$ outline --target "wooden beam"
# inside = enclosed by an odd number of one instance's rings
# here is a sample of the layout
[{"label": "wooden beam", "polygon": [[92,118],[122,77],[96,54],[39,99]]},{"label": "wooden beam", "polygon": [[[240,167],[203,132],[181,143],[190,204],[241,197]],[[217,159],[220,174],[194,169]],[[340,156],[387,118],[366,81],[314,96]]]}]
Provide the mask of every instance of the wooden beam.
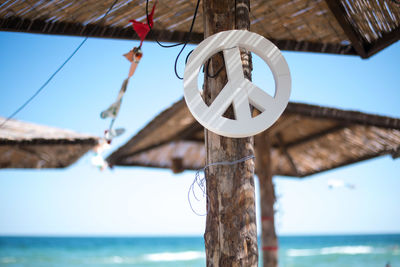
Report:
[{"label": "wooden beam", "polygon": [[355,30],[351,22],[346,14],[346,12],[343,6],[339,0],[325,0],[329,8],[335,17],[338,23],[341,27],[350,41],[355,50],[358,54],[360,56],[363,58],[368,58],[366,50],[364,46],[364,42],[362,38]]},{"label": "wooden beam", "polygon": [[32,146],[51,145],[90,145],[94,146],[98,144],[98,139],[94,138],[90,139],[51,139],[37,138],[29,140],[14,140],[4,139],[0,138],[0,146],[11,145],[28,145]]},{"label": "wooden beam", "polygon": [[278,140],[281,152],[285,155],[293,171],[296,176],[300,176],[300,173],[297,168],[294,162],[292,157],[291,156],[288,151],[287,146],[285,146],[281,133],[277,133],[276,136],[277,140]]},{"label": "wooden beam", "polygon": [[[102,26],[98,24],[91,24],[83,25],[79,23],[59,22],[48,22],[39,19],[35,20],[23,19],[19,17],[12,17],[0,19],[0,30],[3,31],[24,32],[42,34],[61,35],[78,36],[87,37],[110,38],[132,40],[139,40],[137,34],[133,31],[132,27],[120,27]],[[162,30],[153,29],[146,38],[146,40],[153,41],[156,39],[161,42],[181,42],[184,40],[188,40],[189,34],[185,32]],[[200,43],[203,39],[203,34],[194,32],[190,36],[189,43]]]},{"label": "wooden beam", "polygon": [[[131,162],[129,163],[121,161],[118,165],[118,166],[125,167],[130,167],[134,166],[139,167],[153,168],[162,169],[171,169],[171,166],[167,166],[165,165],[161,166],[156,164],[150,163],[136,162],[132,164]],[[186,166],[184,165],[182,166],[183,170],[197,170],[200,168],[194,168],[191,166]]]},{"label": "wooden beam", "polygon": [[358,55],[357,53],[351,45],[345,45],[333,43],[323,43],[307,41],[302,41],[282,39],[273,39],[268,38],[271,42],[275,44],[280,50],[292,51],[303,52],[311,52],[331,54],[352,55]]},{"label": "wooden beam", "polygon": [[396,129],[400,130],[400,119],[372,114],[363,113],[358,111],[344,110],[334,108],[322,107],[318,106],[299,103],[290,102],[287,107],[284,113],[285,114],[287,113],[296,114],[313,118],[330,119],[340,121],[346,124],[354,123],[357,124],[373,126]]},{"label": "wooden beam", "polygon": [[[163,166],[152,163],[134,162],[126,162],[123,160],[118,163],[118,166],[123,167],[143,167],[150,168],[165,169],[169,169],[172,167],[164,165]],[[201,166],[197,167],[185,165],[183,165],[183,169],[186,170],[191,170],[195,171],[201,168]],[[300,178],[297,176],[295,176],[292,172],[290,173],[285,173],[281,172],[283,173],[276,173],[276,175],[286,176],[296,178]],[[305,175],[300,176],[300,177],[304,177]]]},{"label": "wooden beam", "polygon": [[[23,19],[19,17],[0,18],[0,31],[22,32],[42,34],[60,35],[105,38],[132,40],[140,40],[131,27],[119,27],[103,26],[96,24],[83,25],[78,23],[58,22],[48,22],[38,19],[35,20]],[[350,55],[358,55],[350,45],[345,45],[330,43],[322,43],[305,41],[269,39],[272,42],[281,50],[305,52],[311,52]],[[156,39],[163,42],[181,42],[189,38],[188,32],[170,31],[153,29],[146,38],[146,40],[154,41]],[[203,33],[197,33],[195,32],[190,35],[190,43],[200,43],[203,39]]]},{"label": "wooden beam", "polygon": [[400,40],[400,26],[388,33],[384,33],[381,38],[380,38],[375,42],[368,45],[367,52],[367,56],[369,57],[375,54],[394,43]]}]

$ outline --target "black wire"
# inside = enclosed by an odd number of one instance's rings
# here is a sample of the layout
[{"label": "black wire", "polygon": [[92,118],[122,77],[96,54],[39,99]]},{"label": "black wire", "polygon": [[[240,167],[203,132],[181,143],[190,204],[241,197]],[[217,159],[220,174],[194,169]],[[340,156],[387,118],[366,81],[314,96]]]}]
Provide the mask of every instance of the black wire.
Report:
[{"label": "black wire", "polygon": [[183,80],[183,77],[180,77],[177,71],[177,65],[179,58],[181,54],[185,48],[187,44],[186,42],[182,47],[175,60],[174,66],[174,70],[175,74],[178,79]]},{"label": "black wire", "polygon": [[[188,40],[183,42],[171,45],[165,45],[161,43],[157,40],[156,36],[154,36],[155,41],[162,47],[165,48],[170,48],[178,46],[187,44],[189,42],[190,38],[194,25],[199,6],[200,0],[198,0],[196,6],[194,13],[192,22],[190,27],[189,32]],[[146,17],[147,23],[151,32],[152,29],[149,20],[148,8],[149,0],[146,0]]]},{"label": "black wire", "polygon": [[[155,35],[154,38],[158,45],[159,45],[164,48],[170,48],[178,46],[185,44],[185,42],[183,42],[171,45],[167,45],[161,44],[157,39]],[[149,27],[150,31],[152,31],[152,27],[151,26],[149,20],[148,8],[149,0],[146,0],[146,17],[147,23]]]},{"label": "black wire", "polygon": [[[69,61],[78,51],[88,39],[89,37],[90,36],[86,36],[84,39],[73,52],[60,66],[47,80],[32,96],[15,111],[9,116],[7,118],[0,126],[1,129],[10,119],[11,119],[21,111],[39,94],[47,85],[57,74]],[[101,24],[117,2],[119,0],[115,0],[103,17],[100,21],[99,24]],[[93,33],[96,28],[95,26],[89,35]]]},{"label": "black wire", "polygon": [[[164,48],[169,48],[176,47],[182,45],[183,45],[175,60],[174,66],[174,70],[175,74],[178,79],[183,80],[183,76],[181,78],[177,72],[177,64],[180,56],[187,45],[189,43],[190,39],[193,29],[198,11],[200,0],[198,0],[196,6],[193,17],[191,25],[189,31],[188,39],[186,41],[179,43],[171,45],[165,45],[160,43],[156,38],[156,36],[154,36],[154,38],[158,45],[159,45]],[[148,6],[149,0],[146,0],[146,15],[147,23],[151,32],[152,28],[149,21]],[[191,52],[187,55],[185,62],[186,63],[189,56]]]},{"label": "black wire", "polygon": [[185,64],[187,64],[188,59],[190,55],[191,55],[194,50],[191,50],[187,55],[185,60]]}]

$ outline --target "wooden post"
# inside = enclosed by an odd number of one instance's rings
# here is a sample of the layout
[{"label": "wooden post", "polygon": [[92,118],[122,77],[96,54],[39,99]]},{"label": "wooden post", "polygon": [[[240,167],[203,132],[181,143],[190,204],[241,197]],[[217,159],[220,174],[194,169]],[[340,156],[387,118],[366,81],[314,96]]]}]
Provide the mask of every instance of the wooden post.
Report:
[{"label": "wooden post", "polygon": [[[254,163],[252,159],[233,165],[224,165],[212,166],[206,169],[207,193],[207,206],[208,210],[206,224],[205,239],[207,266],[258,266],[258,253],[255,208],[254,175]],[[249,17],[249,0],[203,0],[204,28],[205,38],[220,31],[235,29],[249,29],[250,24]],[[226,138],[209,131],[205,130],[206,160],[207,164],[224,161],[234,161],[253,154],[253,138]],[[226,71],[222,70],[215,78],[209,77],[223,67],[223,60],[221,56],[216,56],[211,59],[209,66],[209,76],[205,74],[204,91],[205,103],[210,104],[222,89],[227,81]],[[242,52],[242,57],[246,77],[251,79],[251,59],[249,54]],[[229,117],[234,116],[231,109],[225,115]]]},{"label": "wooden post", "polygon": [[274,187],[272,181],[272,174],[271,157],[270,152],[271,150],[269,137],[267,131],[262,132],[255,137],[256,171],[259,180],[260,192],[262,234],[261,232],[262,240],[263,262],[263,267],[278,267],[278,245],[274,222],[274,208],[275,198]]}]

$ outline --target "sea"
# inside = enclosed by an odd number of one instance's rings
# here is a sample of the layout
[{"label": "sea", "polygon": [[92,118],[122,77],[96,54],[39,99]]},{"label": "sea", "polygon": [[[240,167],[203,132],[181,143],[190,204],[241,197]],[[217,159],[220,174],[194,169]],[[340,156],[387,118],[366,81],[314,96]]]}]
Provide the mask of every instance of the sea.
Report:
[{"label": "sea", "polygon": [[[134,237],[130,238],[112,237],[4,237],[0,238],[0,266],[19,267],[45,267],[49,266],[60,267],[103,266],[171,266],[178,267],[182,266],[195,267],[205,266],[205,251],[203,237]],[[387,266],[400,267],[400,234],[392,235],[346,235],[324,236],[279,236],[279,266],[288,267],[330,266],[341,267],[383,267]],[[260,256],[260,267],[262,265]]]}]

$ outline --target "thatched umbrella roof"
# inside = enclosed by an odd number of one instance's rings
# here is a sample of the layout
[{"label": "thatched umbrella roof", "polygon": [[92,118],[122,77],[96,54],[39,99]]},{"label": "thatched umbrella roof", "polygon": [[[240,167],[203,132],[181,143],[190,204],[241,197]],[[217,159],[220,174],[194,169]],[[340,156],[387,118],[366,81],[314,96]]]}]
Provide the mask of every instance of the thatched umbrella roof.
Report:
[{"label": "thatched umbrella roof", "polygon": [[[400,156],[400,119],[380,116],[357,112],[290,102],[283,114],[278,120],[268,131],[271,138],[273,174],[280,175],[302,177],[383,155],[390,154],[395,158]],[[193,170],[203,168],[205,161],[204,134],[203,127],[193,118],[184,101],[180,100],[155,118],[134,137],[107,158],[110,165],[129,166],[140,166],[164,168],[171,168],[175,173],[186,169]]]},{"label": "thatched umbrella roof", "polygon": [[[341,54],[354,54],[366,58],[372,55],[398,40],[400,35],[400,5],[394,0],[378,0],[374,1],[356,0],[252,0],[250,14],[251,30],[264,36],[276,44],[281,50],[304,51]],[[130,39],[138,39],[129,23],[130,19],[145,21],[145,1],[120,0],[104,20],[102,18],[115,0],[91,1],[83,1],[65,0],[61,1],[21,0],[7,0],[0,3],[0,30],[5,31],[27,32],[49,34],[84,36]],[[203,40],[203,32],[202,11],[200,7],[193,33],[189,38],[188,32],[193,16],[197,0],[176,1],[172,0],[159,0],[155,15],[155,22],[154,29],[147,39],[174,42],[180,42],[188,40],[193,43],[197,43]]]},{"label": "thatched umbrella roof", "polygon": [[[76,161],[89,150],[93,148],[98,142],[98,138],[91,136],[77,133],[72,131],[59,129],[40,125],[13,120],[9,120],[4,125],[0,127],[0,168],[61,168],[69,166]],[[4,123],[5,118],[0,117],[0,124]]]}]

